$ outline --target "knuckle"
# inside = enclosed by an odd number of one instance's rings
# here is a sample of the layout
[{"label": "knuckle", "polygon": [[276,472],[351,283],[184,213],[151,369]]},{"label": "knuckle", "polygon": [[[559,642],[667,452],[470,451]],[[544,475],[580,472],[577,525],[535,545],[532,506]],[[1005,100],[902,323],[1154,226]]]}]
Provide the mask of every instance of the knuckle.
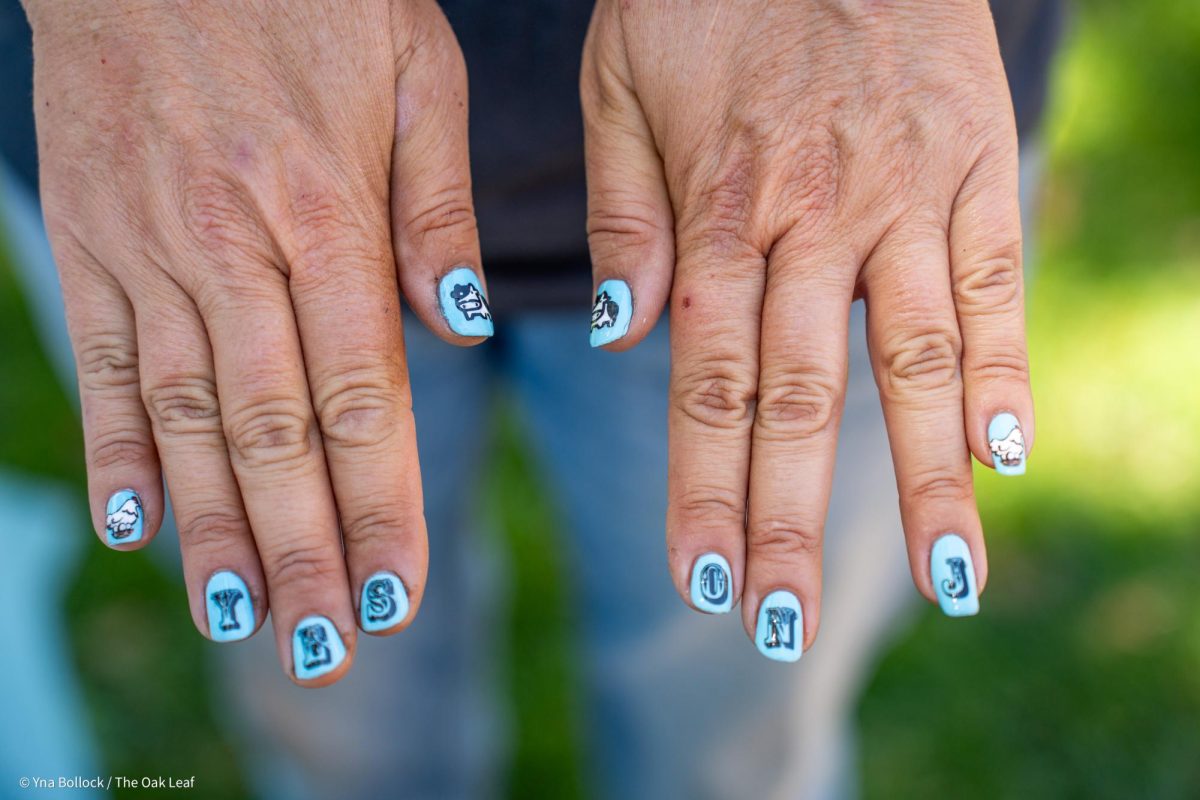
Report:
[{"label": "knuckle", "polygon": [[136,466],[144,463],[153,456],[153,450],[143,431],[128,426],[117,426],[105,431],[99,432],[92,438],[89,450],[89,462],[92,469],[104,470]]},{"label": "knuckle", "polygon": [[674,500],[674,514],[692,528],[701,524],[711,528],[735,527],[740,531],[744,530],[746,507],[745,492],[740,492],[730,488],[715,486],[691,488]]},{"label": "knuckle", "polygon": [[[318,170],[305,166],[293,170],[299,175],[288,188],[288,210],[283,225],[287,232],[280,244],[294,290],[301,293],[322,288],[340,293],[344,290],[348,274],[365,277],[380,274],[388,261],[379,237],[375,232],[384,229],[383,222],[373,220],[364,190],[357,193],[353,186],[338,183],[320,174]],[[340,265],[354,265],[362,269],[335,269]]]},{"label": "knuckle", "polygon": [[910,501],[919,503],[940,502],[959,502],[968,501],[973,498],[973,487],[970,474],[962,474],[942,469],[936,469],[914,476],[907,493]]},{"label": "knuckle", "polygon": [[202,250],[216,257],[233,254],[241,255],[260,249],[262,245],[259,231],[253,220],[258,218],[256,211],[245,197],[238,184],[221,169],[206,164],[190,167],[182,180],[180,207],[184,229]]},{"label": "knuckle", "polygon": [[362,509],[343,514],[342,526],[344,539],[360,547],[364,546],[373,549],[393,548],[400,539],[404,531],[410,528],[411,514],[414,510],[410,505],[392,500],[386,504],[378,504]]},{"label": "knuckle", "polygon": [[715,256],[730,258],[748,256],[752,251],[756,254],[761,254],[761,249],[754,248],[749,241],[749,198],[741,196],[736,189],[715,188],[707,191],[699,200],[699,209],[692,212],[693,219],[682,221],[681,226],[685,232],[685,238],[691,249],[710,253]]},{"label": "knuckle", "polygon": [[732,359],[711,358],[688,373],[680,376],[673,388],[673,405],[677,411],[706,427],[724,429],[738,429],[746,425],[755,402],[757,387],[747,371],[736,367]]},{"label": "knuckle", "polygon": [[466,236],[476,234],[476,221],[469,186],[462,178],[451,178],[442,184],[441,188],[421,195],[423,200],[417,211],[406,219],[403,227],[418,242],[428,235],[440,232]]},{"label": "knuckle", "polygon": [[1019,248],[1019,244],[1007,249],[1006,254],[981,260],[965,265],[955,274],[953,282],[953,296],[959,313],[966,316],[1001,313],[1015,310],[1020,304],[1021,290]]},{"label": "knuckle", "polygon": [[221,551],[229,547],[231,541],[247,536],[249,532],[248,522],[244,516],[221,510],[175,511],[180,540],[183,546],[197,550],[213,552]]},{"label": "knuckle", "polygon": [[314,405],[323,438],[329,443],[347,447],[365,447],[387,440],[396,429],[401,419],[400,408],[402,397],[401,387],[393,380],[372,370],[363,370],[338,376],[314,396]]},{"label": "knuckle", "polygon": [[608,192],[602,195],[593,193],[587,220],[588,247],[596,260],[604,260],[627,252],[642,253],[656,245],[668,233],[656,220],[660,212],[644,198],[630,196],[624,192]]},{"label": "knuckle", "polygon": [[883,346],[881,352],[882,379],[881,384],[890,396],[901,396],[917,392],[925,392],[958,385],[961,342],[958,333],[947,328],[929,328],[922,330],[901,332],[890,338]]},{"label": "knuckle", "polygon": [[[694,188],[684,194],[690,199],[685,204],[679,227],[685,234],[684,238],[695,246],[722,255],[744,253],[750,246],[748,242],[755,216],[755,201],[759,180],[754,152],[749,146],[735,143],[729,146],[716,164],[704,169],[697,162],[685,167],[684,174],[705,175],[694,180]],[[700,159],[703,148],[699,148],[695,157]]]},{"label": "knuckle", "polygon": [[220,431],[220,410],[216,388],[211,378],[193,375],[166,376],[161,382],[143,388],[143,401],[159,431],[168,437],[198,433],[212,433]]},{"label": "knuckle", "polygon": [[77,356],[81,383],[85,391],[103,392],[139,385],[139,368],[136,344],[127,336],[119,334],[90,334],[80,343]]},{"label": "knuckle", "polygon": [[714,486],[699,486],[685,491],[679,495],[674,504],[676,514],[683,519],[691,521],[701,521],[744,526],[746,507],[745,492],[726,487]]},{"label": "knuckle", "polygon": [[965,371],[970,380],[984,382],[1013,382],[1021,384],[1028,384],[1030,379],[1028,360],[1023,352],[1001,353],[990,353],[985,356],[971,357],[969,349],[964,356]]},{"label": "knuckle", "polygon": [[747,532],[747,542],[750,548],[777,556],[797,556],[808,557],[820,555],[822,546],[822,532],[801,526],[794,520],[788,520],[772,517],[767,517],[762,519],[752,519]]},{"label": "knuckle", "polygon": [[835,425],[841,403],[841,393],[838,380],[823,370],[796,368],[781,374],[760,377],[756,421],[761,432],[771,435],[781,434],[787,437],[811,437],[828,431]]},{"label": "knuckle", "polygon": [[340,186],[323,177],[312,177],[313,170],[309,170],[309,176],[304,181],[289,187],[287,228],[289,232],[284,254],[293,271],[299,273],[310,271],[324,272],[330,263],[346,260],[362,262],[378,262],[382,257],[375,251],[379,236],[374,236],[367,221],[356,216],[355,210],[368,208],[363,197],[356,197],[353,187],[344,184]]},{"label": "knuckle", "polygon": [[844,175],[847,156],[844,133],[833,122],[814,127],[789,155],[788,161],[792,168],[783,173],[784,181],[777,194],[788,199],[788,209],[797,224],[803,223],[810,227],[826,217],[838,207],[844,187]]},{"label": "knuckle", "polygon": [[290,466],[304,462],[314,447],[314,425],[306,403],[298,398],[261,398],[247,403],[228,412],[225,421],[226,435],[231,457],[235,462],[252,469]]},{"label": "knuckle", "polygon": [[264,573],[272,592],[283,586],[309,584],[344,580],[345,568],[336,552],[327,542],[298,540],[289,542],[263,554]]}]

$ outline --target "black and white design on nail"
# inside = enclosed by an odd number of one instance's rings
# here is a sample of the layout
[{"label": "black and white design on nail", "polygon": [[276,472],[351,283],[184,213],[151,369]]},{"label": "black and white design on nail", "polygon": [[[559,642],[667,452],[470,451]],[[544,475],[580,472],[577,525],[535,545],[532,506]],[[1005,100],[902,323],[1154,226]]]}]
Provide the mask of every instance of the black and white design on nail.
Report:
[{"label": "black and white design on nail", "polygon": [[1005,466],[1014,467],[1020,465],[1024,458],[1025,449],[1023,437],[1020,427],[1013,427],[1009,434],[1002,438],[997,438],[989,440],[989,447],[993,457]]},{"label": "black and white design on nail", "polygon": [[312,624],[300,628],[297,632],[303,653],[303,669],[308,670],[324,665],[330,664],[332,660],[332,653],[327,644],[328,636],[324,626],[320,624]]},{"label": "black and white design on nail", "polygon": [[610,296],[607,291],[603,291],[597,296],[591,318],[591,330],[597,330],[615,325],[619,310],[619,306]]},{"label": "black and white design on nail", "polygon": [[366,617],[369,622],[381,622],[391,618],[397,613],[397,605],[395,599],[395,587],[393,581],[387,578],[372,579],[367,585],[366,596],[368,606],[366,612]]},{"label": "black and white design on nail", "polygon": [[720,564],[709,563],[702,568],[699,581],[701,596],[707,602],[715,606],[719,606],[725,603],[728,598],[729,586],[728,576]]},{"label": "black and white design on nail", "polygon": [[131,494],[118,508],[107,514],[105,524],[107,534],[113,540],[121,540],[129,537],[134,532],[142,513],[142,508],[139,497],[135,494]]},{"label": "black and white design on nail", "polygon": [[240,630],[241,626],[236,614],[236,605],[244,596],[242,590],[235,588],[226,588],[213,592],[210,596],[212,601],[219,611],[220,619],[218,627],[220,631]]},{"label": "black and white design on nail", "polygon": [[491,319],[490,309],[481,292],[473,284],[455,284],[451,291],[451,296],[454,301],[455,305],[468,321],[477,318],[487,320]]},{"label": "black and white design on nail", "polygon": [[950,599],[960,599],[968,595],[969,589],[965,559],[958,557],[950,557],[945,560],[952,577],[942,580],[941,585],[942,592]]},{"label": "black and white design on nail", "polygon": [[763,643],[766,648],[771,649],[782,648],[788,650],[795,650],[795,626],[797,615],[794,609],[783,607],[770,607],[766,609],[767,619],[767,634]]}]

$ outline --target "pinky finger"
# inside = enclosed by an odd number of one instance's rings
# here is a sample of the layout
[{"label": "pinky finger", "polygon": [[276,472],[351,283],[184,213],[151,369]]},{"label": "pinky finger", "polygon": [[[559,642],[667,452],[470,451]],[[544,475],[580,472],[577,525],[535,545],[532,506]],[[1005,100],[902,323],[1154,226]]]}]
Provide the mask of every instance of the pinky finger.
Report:
[{"label": "pinky finger", "polygon": [[979,160],[960,190],[953,209],[950,230],[951,271],[956,311],[963,342],[962,366],[967,440],[977,459],[1004,475],[1022,475],[1033,436],[1033,409],[1024,325],[1020,216],[1017,186],[1017,169],[1015,145],[1000,154]]},{"label": "pinky finger", "polygon": [[69,328],[76,358],[83,423],[91,514],[96,532],[110,548],[126,550],[138,549],[151,539],[161,524],[164,504],[160,465],[149,420],[141,398],[133,308],[117,281],[88,255],[71,253],[68,257],[58,254]]}]

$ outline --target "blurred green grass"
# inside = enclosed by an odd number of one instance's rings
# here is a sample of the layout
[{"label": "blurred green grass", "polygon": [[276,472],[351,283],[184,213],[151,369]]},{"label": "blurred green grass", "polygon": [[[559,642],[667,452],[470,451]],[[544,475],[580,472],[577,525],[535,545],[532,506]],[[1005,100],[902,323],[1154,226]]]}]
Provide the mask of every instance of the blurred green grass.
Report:
[{"label": "blurred green grass", "polygon": [[[1029,310],[1030,345],[1038,410],[1037,441],[1028,476],[1015,481],[976,471],[992,569],[982,615],[968,623],[946,620],[930,609],[890,648],[860,703],[863,781],[866,797],[903,798],[943,794],[981,798],[1200,797],[1200,592],[1200,316],[1200,14],[1191,0],[1090,0],[1077,4],[1072,31],[1057,67],[1044,137],[1048,160]],[[65,606],[97,743],[110,771],[123,774],[202,775],[206,795],[245,797],[246,785],[211,715],[206,644],[193,630],[182,594],[141,555],[120,555],[90,545]],[[576,680],[555,541],[555,517],[511,422],[504,417],[486,503],[515,567],[506,679],[517,719],[509,795],[582,797]],[[84,499],[80,438],[73,410],[41,357],[9,265],[0,262],[0,339],[9,380],[0,383],[0,465],[66,482]]]},{"label": "blurred green grass", "polygon": [[982,614],[966,626],[928,611],[883,660],[860,705],[865,796],[876,799],[963,795],[979,798],[1200,798],[1200,595],[1196,590],[1200,564],[1200,10],[1194,2],[1092,0],[1078,3],[1069,38],[1056,66],[1044,136],[1048,169],[1034,241],[1038,243],[1028,305],[1029,336],[1037,414],[1036,442],[1025,477],[1016,482],[976,468],[981,510],[988,534],[990,580]]}]

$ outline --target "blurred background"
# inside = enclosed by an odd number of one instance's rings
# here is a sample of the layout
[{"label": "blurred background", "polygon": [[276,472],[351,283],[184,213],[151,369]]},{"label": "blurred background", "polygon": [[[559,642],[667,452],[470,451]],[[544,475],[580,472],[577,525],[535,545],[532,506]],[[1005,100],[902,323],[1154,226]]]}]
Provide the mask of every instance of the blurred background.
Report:
[{"label": "blurred background", "polygon": [[[942,793],[983,798],[1200,797],[1200,336],[1200,12],[1194,0],[1077,1],[1054,73],[1044,134],[1045,177],[1037,221],[1028,317],[1039,432],[1028,475],[1015,485],[982,468],[976,473],[992,565],[984,612],[968,625],[944,618],[931,605],[894,640],[859,704],[864,794],[873,798],[927,797]],[[182,591],[143,553],[117,554],[96,543],[86,517],[82,446],[76,413],[43,355],[5,247],[0,248],[0,470],[54,481],[71,489],[62,505],[82,546],[65,601],[66,656],[78,671],[100,766],[115,775],[203,775],[206,793],[231,798],[246,796],[247,784],[211,716],[205,640],[194,630]],[[513,554],[514,580],[508,675],[517,732],[509,796],[584,797],[568,608],[556,556],[556,509],[547,505],[510,414],[497,420],[499,462],[487,489],[496,532]],[[953,720],[930,712],[941,706],[956,709]]]}]

